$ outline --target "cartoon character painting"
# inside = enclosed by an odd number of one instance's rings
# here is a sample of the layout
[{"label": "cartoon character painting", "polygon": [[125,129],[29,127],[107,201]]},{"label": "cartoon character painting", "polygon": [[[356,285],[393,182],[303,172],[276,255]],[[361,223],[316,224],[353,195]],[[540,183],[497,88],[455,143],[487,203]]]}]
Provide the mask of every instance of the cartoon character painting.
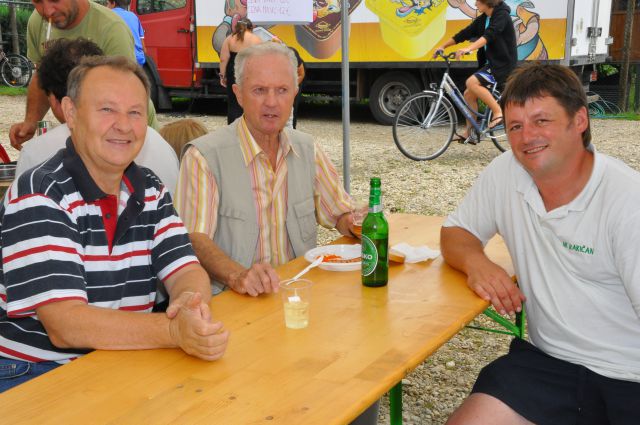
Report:
[{"label": "cartoon character painting", "polygon": [[[511,15],[516,34],[518,60],[532,59],[535,60],[548,60],[548,52],[539,34],[540,24],[540,15],[530,10],[536,8],[533,2],[526,0],[505,0],[506,4],[511,8]],[[477,10],[469,5],[466,0],[448,0],[449,5],[454,8],[458,9],[467,16],[473,19],[477,16]]]},{"label": "cartoon character painting", "polygon": [[220,24],[216,29],[212,38],[213,49],[219,54],[223,43],[226,37],[231,34],[237,22],[241,19],[247,16],[247,0],[225,0],[225,7],[224,5],[225,16]]},{"label": "cartoon character painting", "polygon": [[314,21],[319,18],[323,18],[328,15],[341,12],[340,1],[338,0],[314,0],[313,5],[313,19]]},{"label": "cartoon character painting", "polygon": [[420,15],[425,13],[425,9],[430,9],[432,1],[430,0],[390,0],[394,3],[401,4],[396,10],[396,15],[401,18],[408,16],[413,13]]}]

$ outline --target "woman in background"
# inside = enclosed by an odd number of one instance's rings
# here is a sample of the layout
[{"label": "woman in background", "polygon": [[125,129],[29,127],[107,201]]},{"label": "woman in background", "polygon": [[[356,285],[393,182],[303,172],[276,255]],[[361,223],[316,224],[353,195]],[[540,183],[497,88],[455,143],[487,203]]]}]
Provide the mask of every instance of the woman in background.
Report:
[{"label": "woman in background", "polygon": [[230,124],[242,115],[243,111],[236,98],[233,92],[232,87],[235,82],[234,66],[236,55],[241,51],[253,45],[262,43],[264,41],[252,32],[254,27],[251,21],[247,18],[243,18],[238,21],[232,34],[224,40],[220,54],[220,75],[221,85],[227,89],[227,104],[228,106],[227,119],[228,124]]},{"label": "woman in background", "polygon": [[168,142],[175,151],[178,157],[181,158],[182,148],[189,142],[208,133],[207,129],[199,120],[188,118],[184,118],[164,125],[159,131],[160,135]]}]

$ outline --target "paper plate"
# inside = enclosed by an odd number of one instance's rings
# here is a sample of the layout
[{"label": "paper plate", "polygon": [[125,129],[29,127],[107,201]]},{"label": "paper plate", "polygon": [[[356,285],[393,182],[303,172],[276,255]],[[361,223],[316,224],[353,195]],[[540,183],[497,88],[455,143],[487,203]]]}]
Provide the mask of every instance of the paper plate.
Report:
[{"label": "paper plate", "polygon": [[[345,259],[360,258],[361,254],[361,244],[354,244],[352,245],[329,245],[315,248],[308,251],[304,257],[308,262],[313,262],[318,256],[330,254],[337,255]],[[334,271],[348,271],[359,270],[361,267],[361,261],[346,263],[329,263],[323,262],[318,267],[325,270]]]}]

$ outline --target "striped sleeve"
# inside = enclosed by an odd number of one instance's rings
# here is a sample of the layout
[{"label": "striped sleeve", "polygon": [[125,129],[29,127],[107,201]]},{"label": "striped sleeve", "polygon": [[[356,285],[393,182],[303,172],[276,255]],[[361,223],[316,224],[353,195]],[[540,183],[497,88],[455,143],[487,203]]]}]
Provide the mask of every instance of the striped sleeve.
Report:
[{"label": "striped sleeve", "polygon": [[83,259],[83,251],[78,231],[71,214],[63,209],[49,197],[37,193],[12,199],[7,205],[2,224],[2,255],[7,311],[9,317],[33,316],[37,307],[50,302],[74,299],[86,301],[87,297]]},{"label": "striped sleeve", "polygon": [[315,160],[316,170],[314,190],[315,190],[315,199],[318,223],[327,228],[334,228],[339,217],[343,214],[352,210],[352,200],[341,184],[339,175],[334,165],[317,144],[314,144],[315,150]]},{"label": "striped sleeve", "polygon": [[197,148],[191,146],[185,153],[181,161],[175,204],[178,213],[188,231],[204,233],[213,238],[217,224],[218,203],[219,197],[217,183],[209,168],[206,160]]},{"label": "striped sleeve", "polygon": [[158,277],[163,281],[186,265],[199,263],[194,253],[185,227],[175,211],[171,198],[166,189],[164,188],[157,202],[157,206],[156,210],[159,215],[155,226],[152,245],[152,260],[153,268]]}]

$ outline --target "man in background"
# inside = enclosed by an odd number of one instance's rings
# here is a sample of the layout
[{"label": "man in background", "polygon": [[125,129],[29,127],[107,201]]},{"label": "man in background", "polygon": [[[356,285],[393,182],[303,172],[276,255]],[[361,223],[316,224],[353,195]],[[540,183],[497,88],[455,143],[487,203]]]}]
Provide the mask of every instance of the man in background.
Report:
[{"label": "man in background", "polygon": [[130,29],[134,40],[136,59],[139,65],[143,66],[146,62],[146,49],[144,41],[144,31],[137,15],[129,11],[130,0],[107,0],[107,7],[111,9],[123,19]]},{"label": "man in background", "polygon": [[[38,80],[40,88],[46,95],[53,114],[62,124],[35,138],[24,144],[19,156],[16,169],[16,178],[26,171],[48,159],[60,149],[65,148],[65,143],[70,134],[62,109],[62,100],[67,94],[67,79],[72,69],[86,56],[102,56],[103,52],[95,43],[83,38],[75,39],[58,39],[51,43],[41,61]],[[149,127],[147,131],[144,145],[135,160],[137,164],[151,169],[168,189],[171,195],[175,194],[178,172],[178,159],[173,149],[155,130]]]},{"label": "man in background", "polygon": [[[32,0],[35,9],[29,19],[27,27],[27,55],[32,62],[38,66],[50,42],[59,38],[73,39],[83,37],[93,41],[101,48],[105,55],[112,56],[120,55],[136,60],[133,38],[131,32],[123,20],[107,8],[89,0]],[[49,108],[47,96],[39,86],[37,71],[32,78],[28,88],[26,110],[24,120],[11,126],[9,133],[10,140],[13,147],[20,150],[23,143],[34,136],[38,121],[42,120]],[[148,124],[155,129],[159,128],[153,105],[149,100],[148,115]]]}]

